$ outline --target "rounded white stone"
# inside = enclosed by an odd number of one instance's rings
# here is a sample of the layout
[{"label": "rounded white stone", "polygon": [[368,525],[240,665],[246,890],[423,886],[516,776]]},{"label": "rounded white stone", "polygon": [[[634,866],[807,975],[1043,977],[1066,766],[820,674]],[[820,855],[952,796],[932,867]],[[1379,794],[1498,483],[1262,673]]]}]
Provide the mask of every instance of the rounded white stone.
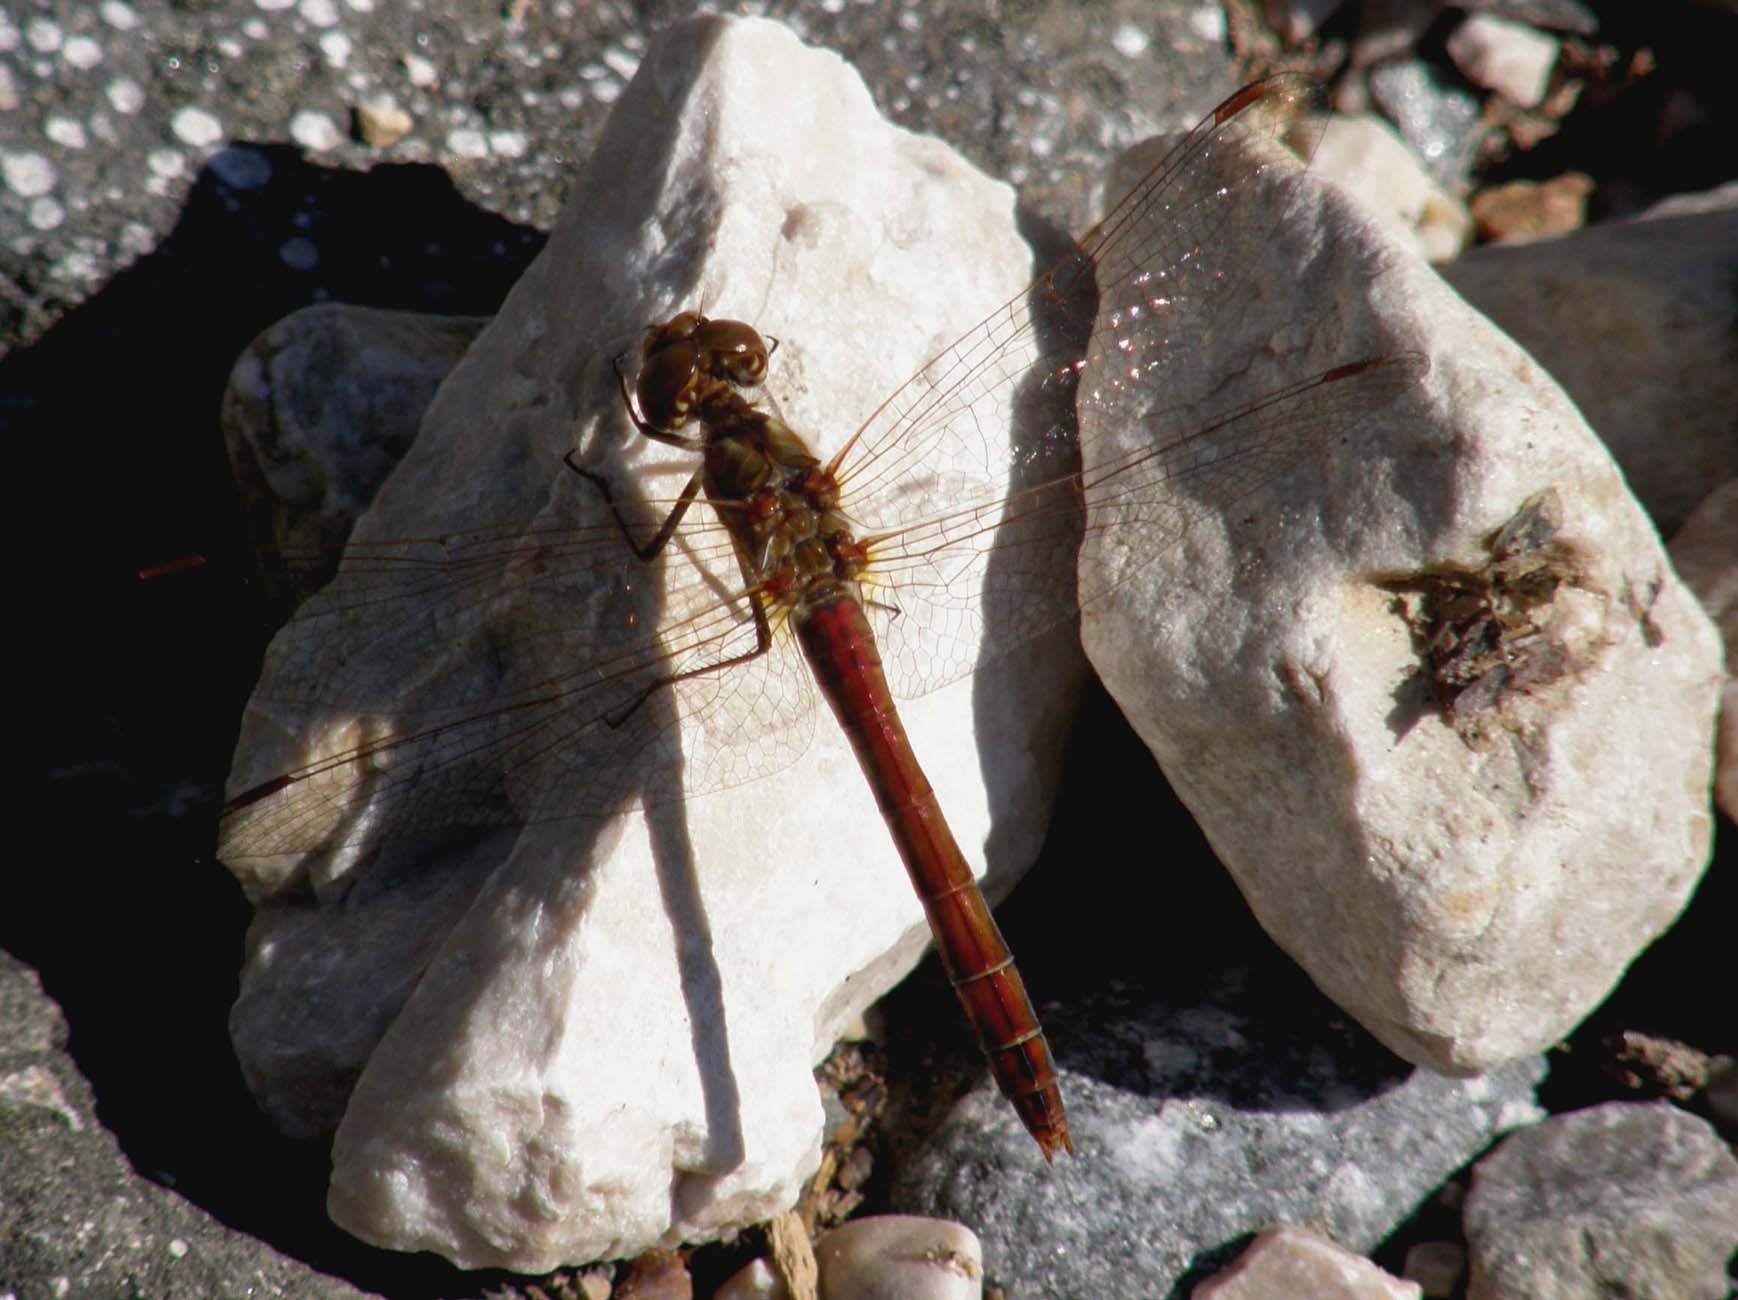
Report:
[{"label": "rounded white stone", "polygon": [[302,110],[293,115],[289,124],[290,137],[297,143],[314,152],[328,151],[341,145],[344,137],[330,117],[324,113],[312,110]]},{"label": "rounded white stone", "polygon": [[171,129],[176,138],[193,148],[204,148],[216,143],[224,137],[221,120],[207,110],[194,106],[188,106],[178,111],[171,120]]},{"label": "rounded white stone", "polygon": [[52,190],[57,180],[56,170],[48,158],[37,152],[21,152],[0,155],[0,175],[8,189],[22,197],[31,198],[45,194]]},{"label": "rounded white stone", "polygon": [[487,157],[489,153],[488,140],[482,132],[471,128],[460,128],[449,132],[447,139],[448,148],[457,157],[471,159],[479,159]]},{"label": "rounded white stone", "polygon": [[65,209],[54,197],[44,196],[31,201],[28,211],[28,220],[34,229],[45,232],[56,228],[63,223],[65,216]]},{"label": "rounded white stone", "polygon": [[109,83],[105,89],[105,96],[116,112],[129,116],[138,112],[145,102],[144,91],[137,82],[127,77],[118,77]]},{"label": "rounded white stone", "polygon": [[101,62],[103,55],[102,47],[93,39],[87,36],[79,35],[68,40],[63,48],[62,56],[68,64],[81,70],[86,70]]},{"label": "rounded white stone", "polygon": [[81,149],[87,146],[88,138],[83,124],[73,119],[57,116],[48,118],[44,126],[44,133],[49,139],[65,148]]},{"label": "rounded white stone", "polygon": [[34,50],[40,53],[52,53],[60,48],[63,38],[62,30],[56,23],[44,18],[30,20],[24,27],[25,38]]}]

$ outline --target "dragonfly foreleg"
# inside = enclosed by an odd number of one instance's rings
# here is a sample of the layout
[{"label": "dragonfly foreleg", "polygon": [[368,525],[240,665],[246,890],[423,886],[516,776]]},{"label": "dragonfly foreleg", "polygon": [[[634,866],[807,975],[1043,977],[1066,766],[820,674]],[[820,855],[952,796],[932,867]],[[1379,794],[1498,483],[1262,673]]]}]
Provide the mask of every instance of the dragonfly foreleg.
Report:
[{"label": "dragonfly foreleg", "polygon": [[607,479],[604,475],[581,467],[574,459],[574,453],[570,451],[564,458],[564,463],[577,474],[595,486],[608,506],[626,542],[640,560],[649,562],[657,556],[670,541],[700,489],[702,480],[701,471],[697,471],[690,479],[672,510],[651,540],[643,545],[635,540],[629,525],[615,502]]},{"label": "dragonfly foreleg", "polygon": [[614,712],[605,715],[604,722],[613,729],[621,727],[656,692],[670,688],[683,681],[731,668],[751,661],[765,655],[772,645],[772,629],[761,601],[751,591],[750,595],[756,634],[756,645],[751,649],[715,662],[664,676],[645,686],[626,704]]}]

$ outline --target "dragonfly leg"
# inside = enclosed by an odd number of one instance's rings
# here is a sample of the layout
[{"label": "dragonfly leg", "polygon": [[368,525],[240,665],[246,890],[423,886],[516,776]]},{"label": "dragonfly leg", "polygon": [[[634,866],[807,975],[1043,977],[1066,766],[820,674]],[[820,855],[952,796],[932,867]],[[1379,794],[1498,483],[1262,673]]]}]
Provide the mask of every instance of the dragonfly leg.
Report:
[{"label": "dragonfly leg", "polygon": [[700,490],[702,482],[702,471],[697,470],[687,483],[676,504],[650,541],[642,544],[635,540],[629,525],[613,498],[608,479],[602,474],[583,468],[574,459],[575,453],[571,451],[564,457],[564,463],[573,471],[596,487],[609,507],[626,542],[640,560],[649,561],[655,558],[669,542]]},{"label": "dragonfly leg", "polygon": [[756,644],[754,648],[712,663],[667,675],[647,685],[631,700],[614,713],[606,716],[605,721],[613,728],[619,728],[656,692],[670,688],[683,681],[711,673],[721,671],[749,662],[766,654],[772,644],[772,630],[762,602],[754,592],[749,592],[756,632]]}]

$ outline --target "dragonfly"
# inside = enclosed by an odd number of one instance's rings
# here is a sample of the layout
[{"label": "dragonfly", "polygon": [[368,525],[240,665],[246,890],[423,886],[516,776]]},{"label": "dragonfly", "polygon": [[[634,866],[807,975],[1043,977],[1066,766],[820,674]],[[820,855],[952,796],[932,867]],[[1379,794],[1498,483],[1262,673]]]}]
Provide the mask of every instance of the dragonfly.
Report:
[{"label": "dragonfly", "polygon": [[[797,761],[812,737],[819,694],[857,755],[926,913],[941,959],[1000,1089],[1046,1159],[1074,1150],[1055,1060],[1015,962],[904,731],[894,701],[938,689],[1074,617],[1138,566],[1172,550],[1206,514],[1284,476],[1416,383],[1425,363],[1410,354],[1357,357],[1127,450],[1096,441],[1080,411],[1111,408],[1152,388],[1170,351],[1190,344],[1173,330],[1180,304],[1234,292],[1237,268],[1226,262],[1241,191],[1272,166],[1274,143],[1317,99],[1309,79],[1284,73],[1238,90],[1184,136],[1068,255],[894,392],[825,460],[760,391],[779,348],[748,323],[687,310],[650,325],[632,364],[615,364],[621,402],[638,435],[692,453],[696,468],[675,498],[645,504],[659,521],[648,538],[617,504],[609,477],[567,458],[609,505],[607,522],[352,544],[332,581],[299,609],[270,652],[255,695],[313,704],[331,719],[302,765],[240,790],[224,808],[218,856],[232,862],[322,851],[360,853],[456,828],[591,817],[686,800],[752,782]],[[430,676],[406,711],[403,664],[461,628],[482,639],[492,669],[477,681]],[[993,433],[1021,403],[1047,413],[1041,433],[1014,451]],[[1111,546],[1123,562],[1098,571],[1077,562],[1086,539]],[[581,619],[592,648],[577,661],[554,630]],[[503,614],[495,603],[502,584],[532,595]],[[333,666],[311,680],[306,662]]]}]

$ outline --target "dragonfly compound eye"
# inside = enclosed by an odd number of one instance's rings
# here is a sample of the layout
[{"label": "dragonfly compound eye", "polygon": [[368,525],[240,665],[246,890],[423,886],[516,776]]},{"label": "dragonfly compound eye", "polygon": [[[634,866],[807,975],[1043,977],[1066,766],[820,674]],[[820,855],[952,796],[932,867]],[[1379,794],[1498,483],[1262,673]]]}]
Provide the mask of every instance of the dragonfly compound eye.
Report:
[{"label": "dragonfly compound eye", "polygon": [[754,386],[763,381],[767,370],[768,348],[762,336],[751,325],[735,320],[706,320],[694,333],[694,345],[704,353],[703,364],[710,374],[740,386]]},{"label": "dragonfly compound eye", "polygon": [[653,428],[667,432],[678,429],[688,421],[699,371],[700,355],[690,338],[665,336],[657,339],[648,338],[645,358],[635,388],[643,418]]}]

